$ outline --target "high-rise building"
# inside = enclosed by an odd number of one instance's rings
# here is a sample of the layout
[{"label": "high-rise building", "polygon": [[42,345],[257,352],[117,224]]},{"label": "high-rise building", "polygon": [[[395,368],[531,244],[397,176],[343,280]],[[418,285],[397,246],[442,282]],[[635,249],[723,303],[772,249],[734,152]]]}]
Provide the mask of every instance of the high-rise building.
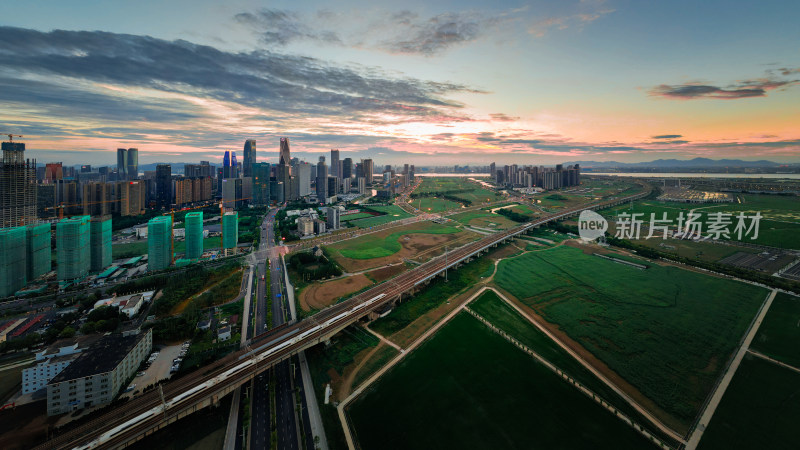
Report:
[{"label": "high-rise building", "polygon": [[495,178],[496,166],[495,162],[492,162],[489,167],[489,170],[490,176],[493,180]]},{"label": "high-rise building", "polygon": [[127,150],[126,167],[127,165],[126,171],[127,179],[133,180],[137,179],[139,175],[138,168],[138,148],[130,148]]},{"label": "high-rise building", "polygon": [[37,201],[36,160],[24,159],[25,144],[18,142],[2,142],[2,161],[0,165],[0,227],[13,227],[36,223]]},{"label": "high-rise building", "polygon": [[280,138],[280,143],[279,164],[290,165],[291,159],[289,143],[289,138],[283,137],[285,138]]},{"label": "high-rise building", "polygon": [[127,149],[123,148],[117,148],[117,171],[119,180],[127,180]]},{"label": "high-rise building", "polygon": [[327,229],[335,230],[340,228],[340,211],[338,207],[327,207],[326,223]]},{"label": "high-rise building", "polygon": [[146,189],[146,185],[144,181],[128,181],[119,183],[120,214],[123,216],[131,216],[140,215],[145,208]]},{"label": "high-rise building", "polygon": [[190,259],[200,258],[203,253],[203,211],[198,212],[190,212],[185,215],[185,258]]},{"label": "high-rise building", "polygon": [[282,184],[283,189],[282,196],[286,202],[291,199],[291,167],[287,164],[279,164],[276,168],[276,180]]},{"label": "high-rise building", "polygon": [[224,208],[233,209],[237,208],[241,206],[243,197],[242,190],[242,178],[228,178],[222,180],[222,199]]},{"label": "high-rise building", "polygon": [[298,197],[305,197],[311,194],[311,165],[305,162],[295,165],[296,171],[296,175],[298,187],[298,191],[297,193]]},{"label": "high-rise building", "polygon": [[51,256],[51,227],[49,223],[41,223],[26,226],[26,277],[29,282],[51,271],[52,263]]},{"label": "high-rise building", "polygon": [[256,205],[266,205],[270,203],[270,177],[271,165],[268,163],[254,163],[252,167],[253,191],[253,203]]},{"label": "high-rise building", "polygon": [[243,173],[244,177],[252,177],[252,167],[256,162],[256,140],[252,139],[249,139],[245,141],[243,153],[244,160],[243,163],[244,168]]},{"label": "high-rise building", "polygon": [[340,153],[338,149],[331,149],[330,154],[331,152],[330,171],[330,175],[341,178],[342,176],[340,172]]},{"label": "high-rise building", "polygon": [[232,152],[231,153],[231,175],[229,175],[233,178],[239,178],[241,174],[240,173],[240,166],[237,159],[235,151],[234,151]]},{"label": "high-rise building", "polygon": [[316,195],[319,202],[324,202],[327,197],[327,186],[328,172],[324,156],[320,156],[317,166],[316,191]]},{"label": "high-rise building", "polygon": [[363,195],[366,194],[366,179],[363,177],[359,177],[358,179],[357,177],[358,183],[358,193]]},{"label": "high-rise building", "polygon": [[353,162],[352,158],[345,158],[342,163],[342,172],[341,176],[342,180],[351,178],[353,175]]},{"label": "high-rise building", "polygon": [[63,167],[61,161],[56,163],[47,163],[45,169],[44,183],[48,184],[54,184],[58,180],[63,179]]},{"label": "high-rise building", "polygon": [[328,197],[331,197],[335,195],[339,194],[339,178],[337,177],[329,176],[327,181],[328,183],[326,192]]},{"label": "high-rise building", "polygon": [[153,271],[162,270],[168,268],[172,262],[172,249],[173,229],[171,216],[166,215],[153,218],[148,223],[148,270]]},{"label": "high-rise building", "polygon": [[361,162],[364,177],[368,185],[373,182],[373,177],[374,167],[372,159],[363,159]]},{"label": "high-rise building", "polygon": [[111,265],[112,259],[112,219],[110,215],[105,215],[98,217],[93,217],[90,221],[90,263],[91,271],[95,272],[99,272]]},{"label": "high-rise building", "polygon": [[72,281],[86,276],[91,268],[90,240],[90,216],[76,216],[63,219],[56,224],[57,276],[59,281]]},{"label": "high-rise building", "polygon": [[0,297],[10,296],[25,286],[27,282],[26,269],[26,232],[25,227],[15,227],[11,228],[0,228],[0,259]]},{"label": "high-rise building", "polygon": [[167,164],[158,164],[156,168],[156,198],[159,208],[168,208],[172,203],[172,190],[171,165]]},{"label": "high-rise building", "polygon": [[222,229],[223,239],[222,246],[224,250],[235,249],[238,244],[238,212],[226,212],[222,218]]},{"label": "high-rise building", "polygon": [[89,182],[82,185],[82,199],[83,215],[101,216],[109,213],[109,208],[111,201],[111,191],[107,183],[103,182]]},{"label": "high-rise building", "polygon": [[231,166],[230,151],[225,151],[223,159],[223,179],[226,178],[231,178]]}]

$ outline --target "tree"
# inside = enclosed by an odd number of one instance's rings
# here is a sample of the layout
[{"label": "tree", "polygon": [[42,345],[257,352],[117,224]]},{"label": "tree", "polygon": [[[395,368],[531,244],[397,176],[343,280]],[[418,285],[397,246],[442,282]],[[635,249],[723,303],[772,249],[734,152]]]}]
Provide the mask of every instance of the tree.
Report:
[{"label": "tree", "polygon": [[70,338],[74,336],[75,335],[75,331],[72,327],[68,326],[66,326],[61,332],[58,336],[60,338]]}]

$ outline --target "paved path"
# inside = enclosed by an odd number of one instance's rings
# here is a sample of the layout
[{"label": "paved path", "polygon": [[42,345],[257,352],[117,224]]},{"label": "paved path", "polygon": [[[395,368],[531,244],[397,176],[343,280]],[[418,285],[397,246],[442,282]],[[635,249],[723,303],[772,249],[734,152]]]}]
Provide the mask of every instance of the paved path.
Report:
[{"label": "paved path", "polygon": [[776,364],[793,371],[800,373],[800,368],[795,367],[772,358],[762,353],[755,351],[751,349],[747,349],[748,353]]},{"label": "paved path", "polygon": [[387,339],[387,338],[371,329],[370,329],[368,325],[364,325],[364,329],[375,336],[383,342],[393,347],[397,350],[402,353],[406,351],[405,350],[395,343]]},{"label": "paved path", "polygon": [[546,328],[537,322],[528,312],[521,309],[516,304],[512,302],[502,293],[492,288],[485,288],[493,291],[505,302],[565,351],[622,398],[632,407],[635,409],[663,432],[679,442],[684,443],[685,441],[681,435],[664,424],[648,410],[640,405],[626,393],[619,388],[604,375],[582,358],[582,357],[561,341]]},{"label": "paved path", "polygon": [[721,379],[716,389],[701,414],[699,422],[690,436],[686,448],[688,450],[692,450],[696,449],[706,428],[710,422],[729,384],[740,364],[772,303],[777,291],[773,289],[767,297],[746,335],[733,360]]},{"label": "paved path", "polygon": [[319,442],[316,444],[316,448],[322,450],[328,450],[328,445],[321,416],[318,405],[313,383],[307,361],[303,350],[298,353],[301,369],[301,373],[303,380],[304,390],[311,430],[314,438],[319,438]]}]

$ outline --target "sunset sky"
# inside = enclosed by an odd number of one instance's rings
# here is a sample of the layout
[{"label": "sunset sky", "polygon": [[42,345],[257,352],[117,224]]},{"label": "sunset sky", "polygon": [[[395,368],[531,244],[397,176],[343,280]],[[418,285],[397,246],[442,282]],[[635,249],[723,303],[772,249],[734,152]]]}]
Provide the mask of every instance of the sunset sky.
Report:
[{"label": "sunset sky", "polygon": [[25,135],[29,156],[43,162],[114,164],[116,147],[139,147],[140,163],[220,160],[225,149],[240,152],[245,138],[258,140],[258,161],[277,162],[279,136],[290,137],[293,154],[310,161],[333,147],[354,158],[375,157],[378,164],[413,163],[418,165],[507,163],[540,164],[585,160],[637,162],[663,158],[731,158],[800,163],[800,1],[718,1],[592,0],[480,2],[474,1],[334,2],[162,1],[48,1],[0,3],[0,131]]}]

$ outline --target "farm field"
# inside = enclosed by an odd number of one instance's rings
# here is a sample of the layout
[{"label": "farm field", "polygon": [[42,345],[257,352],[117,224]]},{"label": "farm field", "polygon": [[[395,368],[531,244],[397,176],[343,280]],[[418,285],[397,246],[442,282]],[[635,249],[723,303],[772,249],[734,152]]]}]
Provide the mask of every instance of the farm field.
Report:
[{"label": "farm field", "polygon": [[350,221],[352,225],[362,228],[367,228],[411,217],[413,216],[395,205],[390,205],[388,206],[369,206],[369,208],[379,212],[385,213],[386,215],[367,217]]},{"label": "farm field", "polygon": [[751,345],[752,349],[785,363],[800,368],[800,297],[794,296],[784,293],[778,293],[775,298]]},{"label": "farm field", "polygon": [[797,394],[800,383],[800,374],[752,355],[746,355],[735,374],[699,443],[698,448],[702,450],[733,449],[795,449],[800,439],[800,398]]},{"label": "farm field", "polygon": [[673,239],[674,238],[663,239],[659,236],[648,239],[633,240],[634,243],[652,248],[658,251],[673,253],[679,256],[710,262],[717,262],[738,252],[753,253],[759,253],[759,250],[745,247],[737,247],[709,242],[702,242],[689,240]]},{"label": "farm field", "polygon": [[641,449],[652,448],[645,438],[527,355],[466,313],[457,315],[431,338],[380,378],[352,403],[348,410],[355,435],[362,448],[419,448],[421,441],[428,448],[455,449],[518,448],[567,449],[590,448]]},{"label": "farm field", "polygon": [[[754,240],[750,239],[751,235],[742,238],[743,242],[783,248],[800,249],[800,197],[794,196],[762,195],[754,194],[737,194],[734,203],[711,204],[692,204],[673,202],[661,202],[654,200],[645,200],[634,202],[632,210],[630,204],[607,210],[602,213],[610,222],[610,229],[614,228],[612,220],[620,213],[643,213],[642,219],[649,223],[651,212],[659,219],[666,212],[668,219],[676,220],[680,212],[686,213],[692,209],[701,214],[699,221],[703,223],[703,233],[705,234],[708,213],[725,212],[735,215],[741,212],[748,216],[755,215],[758,211],[762,216],[760,222],[758,238]],[[733,223],[729,228],[732,233],[736,224],[734,216]],[[737,239],[733,233],[730,238]],[[751,220],[746,220],[748,226]]]},{"label": "farm field", "polygon": [[551,330],[563,334],[608,366],[610,379],[618,375],[661,409],[662,420],[679,432],[685,432],[729,357],[767,294],[765,289],[742,283],[709,276],[670,266],[653,265],[646,271],[585,254],[578,248],[560,246],[501,261],[494,282],[532,309],[546,321]]},{"label": "farm field", "polygon": [[464,244],[480,237],[477,233],[470,232],[454,226],[440,224],[428,221],[424,221],[388,229],[336,243],[326,247],[331,257],[347,272],[353,273],[401,262],[406,259],[411,259],[423,261],[444,252],[445,245],[455,246]]},{"label": "farm field", "polygon": [[506,303],[493,291],[487,290],[469,305],[471,309],[539,354],[539,355],[564,371],[629,417],[669,444],[675,443],[670,437],[665,435],[656,427],[652,425],[622,398],[556,343]]}]

